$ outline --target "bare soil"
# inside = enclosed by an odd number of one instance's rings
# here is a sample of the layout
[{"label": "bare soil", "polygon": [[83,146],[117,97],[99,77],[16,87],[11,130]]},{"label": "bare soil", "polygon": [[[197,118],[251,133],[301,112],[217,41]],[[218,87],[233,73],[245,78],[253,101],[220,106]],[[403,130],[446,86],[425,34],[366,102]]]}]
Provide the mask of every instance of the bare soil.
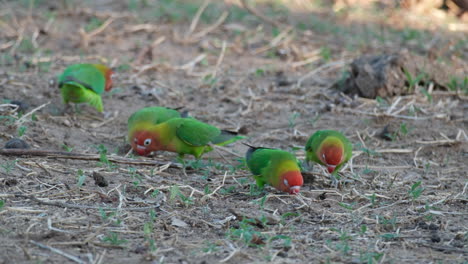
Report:
[{"label": "bare soil", "polygon": [[[0,263],[363,263],[464,263],[468,261],[467,197],[468,193],[468,100],[465,91],[447,90],[427,82],[414,85],[412,94],[385,98],[369,99],[347,96],[329,87],[344,77],[352,60],[363,55],[388,53],[404,50],[444,64],[456,76],[468,76],[468,39],[466,18],[441,10],[420,13],[410,10],[386,9],[346,9],[335,12],[332,7],[307,4],[302,1],[266,1],[255,5],[255,9],[273,19],[275,24],[245,10],[235,0],[210,4],[197,23],[193,22],[201,1],[172,1],[82,1],[2,1],[0,11],[0,145],[18,136],[34,150],[50,150],[77,153],[100,154],[101,160],[78,160],[65,158],[0,155]],[[126,122],[131,113],[143,107],[155,105],[185,109],[198,119],[224,129],[236,130],[247,135],[248,144],[280,148],[294,152],[302,161],[305,156],[303,148],[309,136],[318,129],[335,129],[343,132],[354,144],[353,159],[342,171],[340,186],[332,187],[327,171],[316,165],[304,174],[307,180],[299,195],[291,196],[269,187],[257,191],[252,177],[241,161],[247,147],[239,143],[209,153],[197,162],[188,156],[184,170],[173,153],[160,153],[150,158],[127,155]],[[102,62],[114,67],[117,73],[114,89],[103,97],[105,112],[100,114],[86,104],[66,111],[54,80],[67,65],[80,62]],[[160,165],[139,165],[134,160],[160,161]],[[12,100],[22,101],[24,110],[7,105]],[[230,15],[216,25],[225,10]]]}]

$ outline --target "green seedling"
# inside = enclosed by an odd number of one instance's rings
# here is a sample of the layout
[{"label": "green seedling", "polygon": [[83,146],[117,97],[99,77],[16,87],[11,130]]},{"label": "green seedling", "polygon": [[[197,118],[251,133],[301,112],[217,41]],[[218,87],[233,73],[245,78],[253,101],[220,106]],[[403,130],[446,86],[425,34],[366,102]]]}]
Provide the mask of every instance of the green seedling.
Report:
[{"label": "green seedling", "polygon": [[82,170],[80,168],[78,171],[77,183],[78,187],[82,187],[85,181],[86,177],[86,176]]},{"label": "green seedling", "polygon": [[118,234],[113,232],[110,232],[108,235],[103,238],[104,243],[105,242],[107,242],[111,245],[115,246],[119,246],[128,242],[127,241],[126,239],[120,239]]},{"label": "green seedling", "polygon": [[409,194],[413,201],[420,197],[422,193],[424,190],[424,188],[420,186],[423,183],[420,181],[418,181],[412,185],[409,191]]}]

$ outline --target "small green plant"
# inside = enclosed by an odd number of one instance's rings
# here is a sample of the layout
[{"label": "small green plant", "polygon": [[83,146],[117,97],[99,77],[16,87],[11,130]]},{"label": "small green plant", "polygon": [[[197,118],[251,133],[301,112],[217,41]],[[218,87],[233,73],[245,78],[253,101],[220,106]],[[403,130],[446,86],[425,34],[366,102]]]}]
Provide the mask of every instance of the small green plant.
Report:
[{"label": "small green plant", "polygon": [[324,61],[328,62],[331,58],[331,51],[329,47],[325,46],[324,46],[320,48],[320,55]]},{"label": "small green plant", "polygon": [[138,173],[137,169],[134,167],[129,167],[128,170],[133,181],[134,186],[138,186],[142,181],[142,177],[140,173]]},{"label": "small green plant", "polygon": [[421,93],[425,95],[428,101],[428,102],[432,104],[433,100],[433,98],[431,94],[430,94],[426,88],[422,87],[421,86],[420,91]]},{"label": "small green plant", "polygon": [[391,240],[395,239],[399,237],[399,234],[395,233],[387,233],[380,235],[384,240]]},{"label": "small green plant", "polygon": [[267,195],[264,195],[263,197],[255,201],[255,203],[257,203],[263,211],[264,207],[266,201]]},{"label": "small green plant", "polygon": [[2,167],[5,173],[9,174],[15,166],[15,165],[17,161],[16,159],[12,161],[7,161],[3,164],[0,164],[0,167]]},{"label": "small green plant", "polygon": [[22,137],[25,133],[27,129],[27,127],[25,126],[20,126],[18,129],[18,137]]},{"label": "small green plant", "polygon": [[297,118],[301,117],[299,112],[293,112],[288,119],[288,124],[290,128],[294,128],[296,126],[296,122]]},{"label": "small green plant", "polygon": [[379,263],[382,258],[384,254],[385,253],[372,252],[374,251],[368,252],[362,252],[361,250],[360,254],[360,258],[359,256],[360,263],[369,263],[367,264]]},{"label": "small green plant", "polygon": [[348,210],[353,211],[354,209],[355,204],[356,206],[356,202],[354,202],[350,204],[345,203],[341,202],[339,202],[338,205]]},{"label": "small green plant", "polygon": [[5,201],[4,200],[0,200],[0,211],[3,210],[5,203]]},{"label": "small green plant", "polygon": [[95,29],[99,28],[103,23],[104,22],[100,19],[96,17],[92,17],[88,23],[85,27],[85,31],[90,32],[94,30]]},{"label": "small green plant", "polygon": [[376,204],[376,194],[374,193],[371,195],[367,196],[367,197],[370,201],[373,208]]},{"label": "small green plant", "polygon": [[154,252],[157,249],[155,240],[154,235],[154,224],[153,224],[156,218],[156,213],[152,208],[149,213],[150,221],[146,222],[143,227],[144,236],[149,245],[150,251]]},{"label": "small green plant", "polygon": [[103,238],[104,243],[105,242],[107,242],[111,245],[115,246],[119,246],[128,242],[127,241],[126,239],[120,239],[118,234],[114,232],[110,232],[108,235]]},{"label": "small green plant", "polygon": [[218,251],[219,249],[219,248],[215,243],[209,242],[205,242],[205,246],[202,248],[202,252],[206,253],[207,254],[213,253]]},{"label": "small green plant", "polygon": [[70,152],[74,149],[73,148],[66,145],[67,144],[62,144],[62,147],[65,151]]},{"label": "small green plant", "polygon": [[426,75],[425,73],[421,73],[419,74],[415,77],[406,69],[404,69],[404,73],[406,77],[408,85],[408,92],[413,92],[416,85],[420,83],[425,77],[426,79]]},{"label": "small green plant", "polygon": [[465,92],[463,93],[468,94],[468,77],[466,77],[462,80],[459,79],[455,77],[452,77],[448,83],[445,85],[450,89],[448,90],[456,92],[458,91]]},{"label": "small green plant", "polygon": [[265,76],[266,71],[262,68],[259,68],[255,70],[255,76],[257,77],[261,77]]},{"label": "small green plant", "polygon": [[253,196],[257,196],[261,194],[262,194],[262,193],[264,189],[264,188],[257,186],[257,184],[250,184],[249,191],[249,195]]},{"label": "small green plant", "polygon": [[410,187],[409,194],[413,201],[420,197],[425,188],[421,187],[422,181],[417,181]]},{"label": "small green plant", "polygon": [[174,203],[176,200],[177,199],[179,200],[187,207],[194,204],[193,198],[188,196],[185,196],[180,190],[179,186],[175,185],[170,187],[170,198],[169,200]]},{"label": "small green plant", "polygon": [[379,108],[384,108],[388,107],[388,103],[387,100],[386,100],[379,96],[378,96],[376,97],[375,98],[376,102],[377,100],[377,106],[378,104]]},{"label": "small green plant", "polygon": [[248,218],[244,218],[239,224],[239,228],[230,228],[227,234],[228,238],[234,241],[241,241],[246,245],[250,247],[257,247],[263,245],[258,241],[265,241],[265,236],[260,232],[255,230],[254,225],[256,224],[256,220]]},{"label": "small green plant", "polygon": [[218,81],[218,78],[214,76],[211,73],[206,75],[203,78],[203,82],[206,84],[210,86],[214,86]]},{"label": "small green plant", "polygon": [[360,228],[359,234],[364,235],[367,231],[367,226],[363,224],[362,224]]},{"label": "small green plant", "polygon": [[309,123],[311,126],[315,126],[315,124],[321,117],[321,115],[317,113],[313,118],[309,120]]},{"label": "small green plant", "polygon": [[116,212],[112,212],[108,213],[104,210],[105,209],[99,208],[99,213],[101,217],[102,220],[105,221],[109,220],[112,217],[116,216]]},{"label": "small green plant", "polygon": [[86,176],[82,170],[80,168],[78,171],[77,183],[78,187],[82,187],[82,185],[83,185],[86,178]]},{"label": "small green plant", "polygon": [[332,228],[329,230],[337,232],[339,236],[339,240],[340,240],[335,246],[336,250],[340,251],[345,255],[349,254],[349,253],[351,250],[349,243],[353,238],[346,230],[339,230],[335,228]]}]

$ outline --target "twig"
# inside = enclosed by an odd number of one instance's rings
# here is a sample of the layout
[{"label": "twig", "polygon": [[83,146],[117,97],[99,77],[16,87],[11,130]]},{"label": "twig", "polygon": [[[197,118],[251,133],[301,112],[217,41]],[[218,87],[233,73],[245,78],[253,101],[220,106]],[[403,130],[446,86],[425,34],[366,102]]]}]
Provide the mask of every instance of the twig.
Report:
[{"label": "twig", "polygon": [[49,250],[55,253],[65,257],[77,263],[82,263],[84,264],[85,262],[81,260],[77,257],[67,253],[63,251],[56,248],[51,247],[35,241],[34,240],[30,240],[29,242],[41,248]]},{"label": "twig", "polygon": [[215,68],[213,71],[212,76],[212,78],[215,78],[221,64],[223,60],[225,54],[226,48],[226,41],[223,41],[222,45],[222,49],[219,57],[218,58]]},{"label": "twig", "polygon": [[201,202],[202,200],[203,202],[210,198],[215,194],[216,194],[216,192],[224,186],[226,177],[227,175],[227,171],[226,171],[223,178],[221,185],[218,186],[214,191],[209,194],[206,195],[201,198]]},{"label": "twig", "polygon": [[[46,150],[22,149],[0,149],[0,155],[11,156],[37,156],[49,158],[75,159],[78,160],[93,160],[100,161],[101,157],[97,154],[93,154],[77,153],[56,151]],[[139,160],[124,158],[117,156],[107,156],[107,159],[112,162],[125,164],[142,165],[165,165],[169,162],[165,162],[156,160]],[[175,168],[183,168],[182,164],[175,163],[171,163],[170,167]]]},{"label": "twig", "polygon": [[192,42],[195,42],[199,40],[205,36],[206,35],[213,31],[221,25],[229,15],[229,12],[225,11],[222,14],[215,23],[211,26],[193,35],[193,39]]},{"label": "twig", "polygon": [[246,0],[241,0],[241,3],[244,8],[249,12],[263,21],[276,27],[281,27],[282,25],[282,24],[274,20],[273,20],[266,16],[261,13],[249,5]]},{"label": "twig", "polygon": [[334,68],[341,67],[345,65],[351,61],[352,60],[341,60],[339,61],[331,62],[323,65],[314,70],[310,72],[298,79],[296,86],[299,87],[301,87],[302,83],[303,82],[307,79],[311,78],[312,77],[318,73],[325,70],[329,70]]},{"label": "twig", "polygon": [[202,14],[206,8],[207,8],[211,1],[212,0],[205,0],[198,10],[194,17],[187,33],[186,34],[186,38],[187,38],[192,34],[196,27]]},{"label": "twig", "polygon": [[105,30],[114,20],[114,18],[110,17],[112,18],[109,18],[98,28],[88,33],[82,28],[79,29],[79,33],[81,36],[82,37],[81,42],[81,46],[85,48],[86,48],[89,46],[89,42],[91,38],[97,35]]},{"label": "twig", "polygon": [[39,110],[43,108],[49,104],[50,104],[50,101],[46,103],[35,108],[26,114],[21,117],[21,118],[16,121],[15,122],[16,125],[20,125],[25,122],[26,118],[28,117]]},{"label": "twig", "polygon": [[40,204],[46,205],[66,208],[85,209],[106,210],[113,210],[118,211],[116,210],[138,211],[146,211],[150,209],[154,209],[159,207],[159,204],[155,205],[156,206],[143,207],[127,208],[129,207],[123,208],[113,208],[96,206],[92,206],[77,204],[71,204],[58,201],[44,201],[39,199],[34,196],[30,195],[18,194],[5,194],[9,197],[27,198]]}]

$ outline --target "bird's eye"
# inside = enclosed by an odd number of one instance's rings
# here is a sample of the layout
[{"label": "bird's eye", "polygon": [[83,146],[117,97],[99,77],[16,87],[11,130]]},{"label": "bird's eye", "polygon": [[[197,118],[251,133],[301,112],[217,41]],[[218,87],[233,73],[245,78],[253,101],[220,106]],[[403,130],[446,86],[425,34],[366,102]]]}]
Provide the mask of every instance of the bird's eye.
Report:
[{"label": "bird's eye", "polygon": [[283,181],[286,186],[289,186],[288,180],[284,179],[284,181]]},{"label": "bird's eye", "polygon": [[147,146],[151,144],[151,139],[147,139],[144,141],[144,145]]},{"label": "bird's eye", "polygon": [[137,143],[138,140],[136,139],[138,138],[134,138],[134,143]]}]

